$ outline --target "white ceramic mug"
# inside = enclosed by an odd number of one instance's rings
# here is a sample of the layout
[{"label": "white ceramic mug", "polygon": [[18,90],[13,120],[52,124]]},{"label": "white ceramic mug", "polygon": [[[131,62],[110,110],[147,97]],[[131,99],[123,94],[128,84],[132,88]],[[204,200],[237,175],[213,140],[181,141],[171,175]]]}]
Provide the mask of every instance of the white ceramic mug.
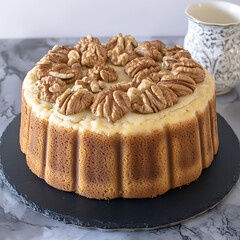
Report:
[{"label": "white ceramic mug", "polygon": [[212,2],[207,2],[195,4],[188,7],[185,12],[188,17],[188,31],[184,41],[184,45],[185,49],[189,50],[192,55],[192,57],[205,67],[214,75],[216,83],[216,90],[217,94],[222,94],[229,91],[240,82],[240,6],[227,2],[214,1]]}]

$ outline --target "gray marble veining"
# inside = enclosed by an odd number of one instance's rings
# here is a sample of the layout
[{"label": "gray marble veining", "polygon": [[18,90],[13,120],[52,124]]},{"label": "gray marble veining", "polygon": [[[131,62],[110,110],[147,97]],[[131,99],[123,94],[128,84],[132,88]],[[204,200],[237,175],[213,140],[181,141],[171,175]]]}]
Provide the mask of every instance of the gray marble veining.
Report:
[{"label": "gray marble veining", "polygon": [[[239,180],[230,193],[218,206],[202,215],[179,225],[172,227],[153,231],[131,232],[115,232],[107,233],[95,230],[89,230],[79,229],[53,220],[34,212],[14,197],[0,179],[0,240],[25,239],[66,239],[102,239],[106,240],[135,239],[182,239],[186,240],[195,239],[200,239],[218,240],[229,239],[240,240],[240,182]],[[72,45],[76,43],[78,39],[6,39],[0,41],[0,136],[6,127],[20,111],[21,84],[26,74],[43,55],[55,44],[65,44]],[[240,139],[240,86],[238,86],[227,95],[217,97],[217,111],[226,119],[237,135]],[[173,45],[177,43],[183,44],[183,37],[172,37],[170,38],[160,38],[169,46]],[[158,37],[153,37],[150,39],[155,39]]]}]

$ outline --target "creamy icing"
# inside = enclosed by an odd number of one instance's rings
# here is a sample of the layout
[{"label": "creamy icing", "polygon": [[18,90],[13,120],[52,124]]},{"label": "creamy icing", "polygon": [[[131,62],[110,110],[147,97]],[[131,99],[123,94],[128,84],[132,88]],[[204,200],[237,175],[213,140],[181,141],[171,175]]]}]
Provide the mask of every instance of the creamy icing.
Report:
[{"label": "creamy icing", "polygon": [[[93,115],[89,109],[77,114],[66,116],[59,113],[57,111],[54,104],[39,100],[33,93],[34,84],[37,79],[36,74],[36,68],[33,68],[27,75],[23,82],[24,96],[28,104],[32,107],[32,111],[39,117],[47,120],[51,123],[67,128],[79,130],[80,132],[89,131],[111,135],[111,134],[120,133],[124,135],[130,135],[140,133],[148,133],[161,128],[168,124],[173,124],[190,119],[195,116],[197,111],[202,112],[207,105],[209,100],[211,100],[215,92],[215,82],[213,77],[205,68],[204,70],[206,74],[205,81],[196,85],[196,89],[191,95],[180,97],[178,103],[157,113],[143,115],[143,114],[136,113],[131,110],[124,116],[115,123],[110,123],[104,118],[98,118]],[[124,69],[125,68],[111,65],[117,72],[119,77],[117,81],[113,83],[107,83],[108,87],[119,82],[132,80],[124,73]],[[83,69],[84,75],[86,75],[86,69]]]}]

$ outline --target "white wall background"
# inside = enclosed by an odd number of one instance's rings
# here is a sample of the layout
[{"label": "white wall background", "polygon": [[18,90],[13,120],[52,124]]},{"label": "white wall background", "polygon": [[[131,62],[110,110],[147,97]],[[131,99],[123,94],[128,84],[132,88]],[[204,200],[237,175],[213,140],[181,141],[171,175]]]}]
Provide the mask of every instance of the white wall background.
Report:
[{"label": "white wall background", "polygon": [[[207,0],[114,0],[0,0],[0,38],[26,38],[49,37],[77,37],[86,35],[90,33],[96,36],[110,36],[115,35],[120,32],[124,34],[131,34],[136,37],[151,36],[182,36],[186,34],[187,30],[187,21],[184,10],[188,5]],[[229,2],[240,4],[240,0],[230,0]]]}]

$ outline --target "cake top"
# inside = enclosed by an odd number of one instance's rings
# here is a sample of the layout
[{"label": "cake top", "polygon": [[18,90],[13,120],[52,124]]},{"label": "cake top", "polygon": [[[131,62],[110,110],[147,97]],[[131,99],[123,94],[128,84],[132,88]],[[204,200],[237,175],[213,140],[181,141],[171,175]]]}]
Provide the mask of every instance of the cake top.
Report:
[{"label": "cake top", "polygon": [[[160,40],[146,41],[139,44],[136,41],[131,35],[124,36],[124,38],[121,33],[103,44],[98,39],[89,35],[81,39],[74,47],[66,46],[54,46],[40,61],[36,63],[36,72],[37,80],[34,85],[33,92],[38,99],[48,102],[54,103],[57,110],[60,114],[67,115],[72,115],[83,111],[90,108],[92,114],[100,118],[105,118],[110,122],[115,122],[121,118],[131,110],[140,114],[149,114],[158,112],[177,103],[179,97],[185,96],[191,94],[196,89],[196,84],[205,80],[205,73],[201,66],[192,59],[190,53],[178,45],[168,48]],[[125,77],[119,76],[115,66],[124,69]]]}]

